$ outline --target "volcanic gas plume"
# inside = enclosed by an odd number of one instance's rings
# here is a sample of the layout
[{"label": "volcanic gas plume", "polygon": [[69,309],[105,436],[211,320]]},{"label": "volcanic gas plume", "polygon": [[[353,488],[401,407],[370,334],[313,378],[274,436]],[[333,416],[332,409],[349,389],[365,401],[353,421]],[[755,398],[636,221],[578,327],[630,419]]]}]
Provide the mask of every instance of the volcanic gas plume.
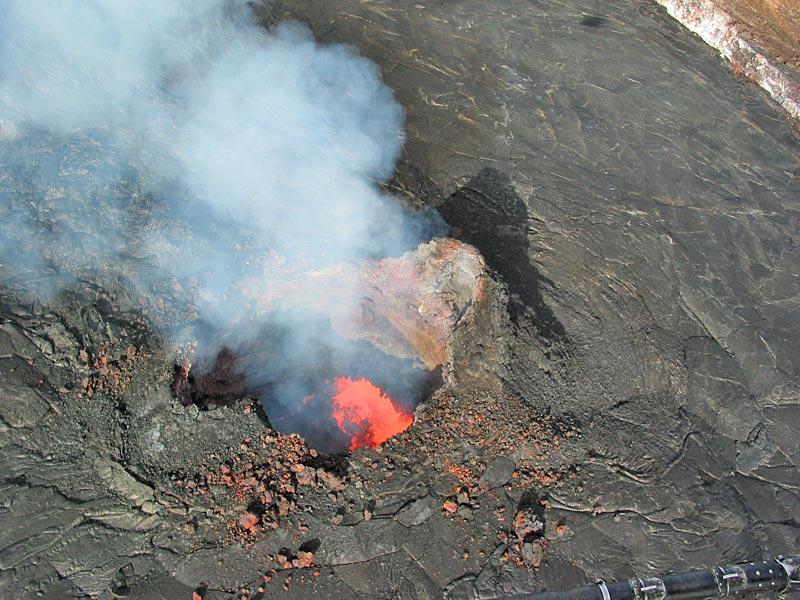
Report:
[{"label": "volcanic gas plume", "polygon": [[[348,275],[349,286],[327,286],[319,273],[349,272],[410,250],[442,229],[434,213],[412,211],[380,189],[392,172],[403,141],[402,112],[375,65],[344,45],[318,45],[304,25],[288,22],[267,30],[257,24],[245,0],[143,0],[133,3],[110,0],[10,0],[0,4],[0,160],[2,164],[0,262],[23,269],[85,277],[96,271],[122,272],[136,292],[145,296],[168,280],[186,291],[196,322],[216,333],[204,350],[212,358],[224,347],[233,352],[240,377],[261,393],[268,410],[279,406],[296,421],[319,418],[302,410],[303,399],[323,381],[309,382],[322,364],[354,364],[350,343],[292,311],[266,311],[268,291],[254,303],[243,282],[255,280],[267,290],[277,289],[266,266],[275,257],[309,299],[305,306],[340,323],[363,322],[365,298],[377,298],[375,281]],[[333,373],[332,418],[351,437],[350,448],[376,445],[409,426],[414,402],[401,407],[374,382],[390,376],[376,360],[373,373]],[[429,338],[407,318],[417,307],[369,313],[398,319],[356,327],[367,341],[397,338],[416,350],[402,355],[430,368],[446,359],[441,336]],[[247,350],[266,329],[275,333],[269,361],[252,360]],[[43,299],[62,291],[65,279],[37,278]],[[405,369],[406,387],[414,390],[426,376],[423,369]],[[26,244],[21,247],[7,241],[9,229],[25,231]],[[38,155],[34,163],[19,157]]]}]

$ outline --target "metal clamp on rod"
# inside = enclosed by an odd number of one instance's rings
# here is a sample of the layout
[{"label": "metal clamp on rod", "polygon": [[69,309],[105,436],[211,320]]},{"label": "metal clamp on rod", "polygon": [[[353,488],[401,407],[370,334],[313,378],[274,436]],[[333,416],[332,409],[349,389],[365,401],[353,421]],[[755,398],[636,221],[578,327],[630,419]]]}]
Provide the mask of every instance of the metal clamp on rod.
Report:
[{"label": "metal clamp on rod", "polygon": [[664,600],[667,596],[667,592],[665,584],[661,578],[655,577],[645,578],[647,579],[633,578],[629,580],[629,584],[633,591],[635,600]]},{"label": "metal clamp on rod", "polygon": [[800,557],[796,556],[787,558],[780,555],[776,560],[785,570],[787,578],[787,588],[794,586],[800,586]]},{"label": "metal clamp on rod", "polygon": [[657,577],[633,578],[627,581],[607,583],[599,578],[594,585],[562,591],[524,594],[499,598],[495,600],[688,600],[698,598],[717,598],[721,600],[764,592],[781,593],[800,590],[800,556],[781,557],[772,560],[727,566],[718,566],[708,569],[691,571]]},{"label": "metal clamp on rod", "polygon": [[596,583],[600,590],[602,595],[602,600],[611,600],[610,592],[604,580],[598,579]]}]

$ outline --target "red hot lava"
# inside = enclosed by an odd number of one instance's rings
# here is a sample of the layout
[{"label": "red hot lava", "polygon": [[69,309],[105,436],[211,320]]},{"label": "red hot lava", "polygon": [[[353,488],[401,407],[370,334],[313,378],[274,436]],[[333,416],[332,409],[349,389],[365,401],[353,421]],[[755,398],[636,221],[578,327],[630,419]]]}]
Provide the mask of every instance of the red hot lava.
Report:
[{"label": "red hot lava", "polygon": [[366,447],[375,448],[390,438],[408,429],[413,421],[413,415],[397,406],[394,400],[366,378],[353,379],[348,377],[336,377],[334,383],[334,393],[332,401],[332,414],[339,428],[350,437],[350,450]]}]

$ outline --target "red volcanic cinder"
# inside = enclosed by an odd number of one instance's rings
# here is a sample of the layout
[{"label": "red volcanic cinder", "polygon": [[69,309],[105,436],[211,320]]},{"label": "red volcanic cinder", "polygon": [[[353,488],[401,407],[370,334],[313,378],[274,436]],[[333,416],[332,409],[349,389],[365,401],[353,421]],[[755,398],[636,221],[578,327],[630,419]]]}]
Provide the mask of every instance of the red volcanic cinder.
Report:
[{"label": "red volcanic cinder", "polygon": [[413,422],[413,415],[397,406],[394,400],[366,378],[353,379],[348,377],[336,377],[334,383],[334,392],[332,400],[332,414],[339,428],[350,437],[350,450],[366,447],[375,448],[390,438],[408,429]]}]

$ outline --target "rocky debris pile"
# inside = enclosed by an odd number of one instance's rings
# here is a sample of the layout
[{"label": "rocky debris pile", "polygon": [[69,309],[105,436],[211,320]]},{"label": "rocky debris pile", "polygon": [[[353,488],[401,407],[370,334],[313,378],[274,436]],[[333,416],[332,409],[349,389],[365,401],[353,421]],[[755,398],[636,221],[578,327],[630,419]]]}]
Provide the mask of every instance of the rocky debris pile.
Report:
[{"label": "rocky debris pile", "polygon": [[[484,467],[483,473],[478,479],[471,469],[463,466],[452,465],[447,469],[458,481],[441,505],[443,515],[460,521],[470,521],[483,504],[496,504],[493,513],[497,528],[497,538],[506,548],[502,559],[518,567],[536,568],[542,562],[548,543],[545,528],[545,509],[548,505],[546,498],[537,496],[532,490],[544,490],[557,485],[566,476],[570,478],[574,477],[574,472],[569,471],[565,473],[557,471],[544,474],[523,464],[518,468],[514,462],[506,457],[501,456],[490,460],[485,465],[477,464],[476,468]],[[507,523],[507,507],[503,504],[498,490],[511,497],[521,497],[512,522]],[[562,536],[566,529],[562,524],[547,534]]]},{"label": "rocky debris pile", "polygon": [[279,567],[284,569],[299,568],[310,568],[314,563],[314,553],[310,551],[300,550],[294,553],[288,549],[283,549],[275,555],[274,560]]},{"label": "rocky debris pile", "polygon": [[[193,478],[175,480],[177,490],[195,503],[207,504],[214,509],[220,509],[233,517],[226,520],[224,543],[252,544],[258,541],[266,532],[278,529],[285,518],[299,512],[297,502],[301,488],[319,488],[321,494],[333,494],[346,488],[346,481],[335,473],[326,470],[325,461],[296,434],[282,435],[270,430],[256,436],[245,438],[239,447],[224,455],[213,453]],[[288,552],[276,555],[275,560],[280,567],[309,567],[313,562],[313,553],[301,550],[293,554]],[[300,522],[298,526],[300,531],[308,529]]]},{"label": "rocky debris pile", "polygon": [[[78,397],[92,398],[97,392],[103,392],[114,397],[119,397],[124,393],[141,361],[142,355],[134,345],[129,345],[116,356],[112,349],[111,344],[106,342],[100,345],[91,352],[83,348],[79,350],[78,357],[86,374],[81,380]],[[61,389],[63,394],[69,390]]]},{"label": "rocky debris pile", "polygon": [[538,567],[542,560],[548,542],[544,537],[545,532],[544,505],[540,503],[520,508],[515,515],[513,523],[513,539],[509,540],[510,558],[517,564],[521,563],[533,567]]},{"label": "rocky debris pile", "polygon": [[473,499],[467,486],[459,486],[454,490],[454,494],[446,499],[443,503],[442,507],[446,514],[453,515],[457,515],[462,518],[467,520],[472,517],[472,512],[475,507]]},{"label": "rocky debris pile", "polygon": [[[550,487],[571,474],[555,467],[548,458],[561,448],[562,443],[579,437],[581,432],[577,425],[564,418],[556,418],[547,412],[534,410],[515,394],[492,391],[477,391],[473,393],[455,393],[444,389],[431,404],[422,404],[415,413],[415,425],[404,439],[414,451],[422,454],[431,453],[451,462],[446,467],[461,480],[476,490],[502,487],[510,480],[523,487]],[[464,446],[472,446],[488,460],[485,464],[475,456],[463,455]]]}]

